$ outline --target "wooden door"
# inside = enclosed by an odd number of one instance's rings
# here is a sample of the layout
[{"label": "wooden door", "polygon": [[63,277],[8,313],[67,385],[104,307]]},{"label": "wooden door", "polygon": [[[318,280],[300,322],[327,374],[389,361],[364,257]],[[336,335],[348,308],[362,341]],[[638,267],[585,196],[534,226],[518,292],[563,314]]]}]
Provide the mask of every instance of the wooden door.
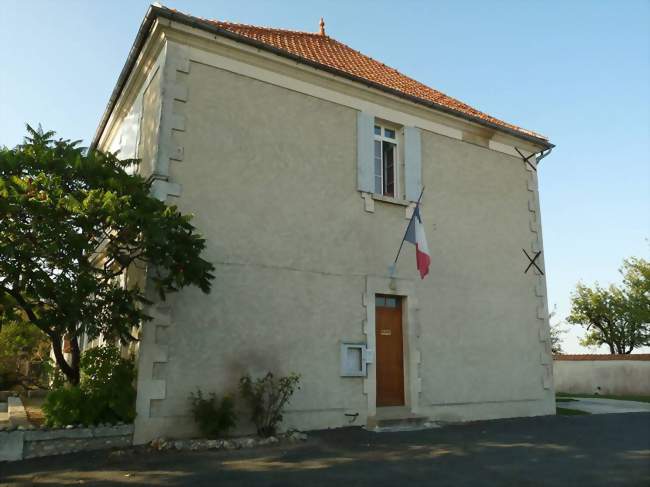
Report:
[{"label": "wooden door", "polygon": [[404,380],[402,314],[401,298],[394,296],[376,295],[376,372],[377,392],[376,403],[377,407],[386,406],[399,406],[404,405]]}]

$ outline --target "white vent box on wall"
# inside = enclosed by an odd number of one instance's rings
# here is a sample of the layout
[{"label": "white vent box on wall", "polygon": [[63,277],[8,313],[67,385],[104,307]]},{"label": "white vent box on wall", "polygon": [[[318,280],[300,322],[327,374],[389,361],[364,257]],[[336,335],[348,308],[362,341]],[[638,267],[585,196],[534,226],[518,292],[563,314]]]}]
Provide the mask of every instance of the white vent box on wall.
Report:
[{"label": "white vent box on wall", "polygon": [[367,364],[373,362],[373,351],[368,349],[365,343],[341,343],[340,353],[341,359],[341,376],[346,377],[367,377]]}]

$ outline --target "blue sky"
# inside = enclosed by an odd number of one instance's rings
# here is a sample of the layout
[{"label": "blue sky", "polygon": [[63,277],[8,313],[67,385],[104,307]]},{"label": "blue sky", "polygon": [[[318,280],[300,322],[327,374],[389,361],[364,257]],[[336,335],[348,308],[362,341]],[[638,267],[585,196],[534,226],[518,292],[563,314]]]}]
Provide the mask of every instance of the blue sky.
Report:
[{"label": "blue sky", "polygon": [[[608,283],[620,280],[617,270],[625,256],[650,257],[650,4],[647,0],[603,1],[380,1],[168,1],[165,5],[199,16],[262,25],[317,31],[319,17],[325,17],[327,34],[427,84],[502,119],[548,135],[557,146],[550,157],[544,160],[539,172],[550,308],[557,304],[559,318],[567,315],[570,293],[577,281]],[[55,130],[63,137],[90,141],[149,2],[132,0],[94,1],[51,1],[3,0],[0,10],[0,58],[4,63],[0,76],[0,145],[13,146],[22,140],[25,121]],[[565,336],[565,351],[582,352],[577,343],[578,329]]]}]

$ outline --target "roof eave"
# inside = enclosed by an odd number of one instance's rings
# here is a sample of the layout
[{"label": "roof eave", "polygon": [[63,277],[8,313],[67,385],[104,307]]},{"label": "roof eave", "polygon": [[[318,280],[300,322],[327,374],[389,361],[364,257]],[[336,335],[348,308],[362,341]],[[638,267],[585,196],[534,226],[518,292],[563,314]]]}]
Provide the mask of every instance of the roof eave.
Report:
[{"label": "roof eave", "polygon": [[492,129],[511,135],[547,149],[554,148],[553,144],[546,139],[523,133],[511,128],[507,127],[458,111],[437,103],[419,98],[334,68],[304,58],[261,42],[218,27],[210,22],[156,5],[150,5],[139,29],[124,66],[113,90],[90,147],[92,150],[96,147],[107,124],[111,114],[125,86],[131,71],[146,40],[154,21],[159,17],[178,22],[210,32],[296,61],[301,63],[365,85],[370,87],[407,100]]}]

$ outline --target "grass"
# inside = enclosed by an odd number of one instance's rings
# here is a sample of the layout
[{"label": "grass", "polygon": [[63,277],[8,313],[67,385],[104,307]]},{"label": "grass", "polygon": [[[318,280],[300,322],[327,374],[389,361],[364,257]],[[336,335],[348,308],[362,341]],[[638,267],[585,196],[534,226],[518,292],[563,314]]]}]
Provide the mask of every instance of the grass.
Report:
[{"label": "grass", "polygon": [[573,409],[568,408],[556,407],[556,414],[559,415],[589,415],[590,413],[584,411]]},{"label": "grass", "polygon": [[636,395],[612,395],[584,394],[576,394],[560,393],[556,393],[556,402],[568,402],[563,400],[565,398],[570,398],[574,397],[579,398],[599,398],[619,400],[634,401],[641,402],[650,403],[650,396]]}]

